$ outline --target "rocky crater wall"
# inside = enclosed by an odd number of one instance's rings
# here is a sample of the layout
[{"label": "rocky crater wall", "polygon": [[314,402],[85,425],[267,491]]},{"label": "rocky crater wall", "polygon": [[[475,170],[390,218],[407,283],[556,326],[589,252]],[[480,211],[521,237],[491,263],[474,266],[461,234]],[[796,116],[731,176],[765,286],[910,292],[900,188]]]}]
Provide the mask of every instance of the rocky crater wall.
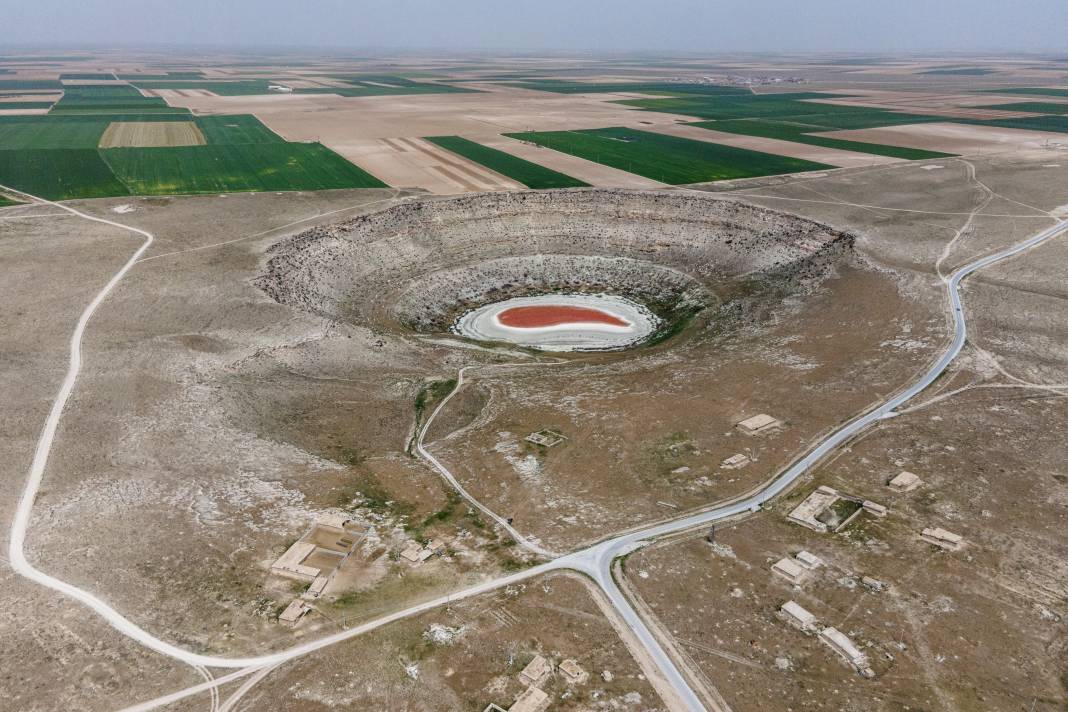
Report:
[{"label": "rocky crater wall", "polygon": [[852,250],[853,237],[817,222],[740,202],[683,192],[583,189],[484,194],[409,202],[330,226],[311,229],[272,247],[259,286],[277,301],[335,319],[378,328],[401,327],[423,331],[443,330],[460,313],[479,304],[515,296],[552,291],[608,291],[658,305],[701,307],[715,302],[717,286],[764,274],[813,276]]}]

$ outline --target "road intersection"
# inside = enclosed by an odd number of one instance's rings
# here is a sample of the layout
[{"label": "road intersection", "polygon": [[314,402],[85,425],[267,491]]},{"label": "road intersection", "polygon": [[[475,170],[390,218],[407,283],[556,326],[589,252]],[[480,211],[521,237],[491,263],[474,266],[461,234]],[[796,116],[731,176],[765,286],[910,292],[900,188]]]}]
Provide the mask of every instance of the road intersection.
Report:
[{"label": "road intersection", "polygon": [[[935,363],[914,383],[835,430],[758,491],[742,499],[615,536],[578,551],[559,556],[520,534],[509,522],[472,497],[441,463],[423,447],[423,435],[445,403],[440,403],[418,434],[417,450],[460,493],[539,558],[548,559],[522,571],[497,578],[410,607],[302,645],[266,655],[235,658],[199,655],[159,639],[135,624],[96,595],[36,569],[26,557],[25,542],[34,503],[42,481],[63,410],[76,385],[81,368],[81,343],[91,316],[153,242],[154,236],[145,230],[90,215],[64,204],[56,203],[0,186],[33,202],[45,204],[81,218],[127,230],[141,237],[144,241],[84,309],[70,338],[69,367],[42,429],[10,531],[8,554],[12,568],[20,575],[87,605],[118,631],[154,651],[194,666],[235,669],[232,673],[126,709],[149,710],[251,675],[257,680],[278,665],[363,634],[389,623],[555,571],[571,571],[587,576],[601,591],[656,669],[647,671],[672,709],[698,712],[707,709],[683,673],[613,579],[613,562],[655,540],[758,511],[766,503],[784,491],[837,448],[870,425],[896,415],[896,409],[930,386],[951,364],[966,344],[967,330],[960,291],[962,280],[979,270],[1022,253],[1068,231],[1068,220],[1061,221],[1025,240],[959,267],[944,281],[953,329],[952,339]],[[234,694],[240,696],[251,686],[248,681]],[[461,370],[455,389],[462,387],[464,374]],[[237,700],[230,698],[222,707],[227,709]]]}]

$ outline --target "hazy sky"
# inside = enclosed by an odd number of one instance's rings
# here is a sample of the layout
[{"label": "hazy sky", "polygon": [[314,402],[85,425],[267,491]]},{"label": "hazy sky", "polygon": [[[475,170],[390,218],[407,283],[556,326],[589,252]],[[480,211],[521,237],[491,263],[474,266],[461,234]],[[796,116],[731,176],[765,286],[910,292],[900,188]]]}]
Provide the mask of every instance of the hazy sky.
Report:
[{"label": "hazy sky", "polygon": [[242,46],[316,46],[336,48],[419,48],[521,50],[780,51],[868,50],[878,52],[934,49],[1068,51],[1064,41],[1068,20],[1068,0],[739,0],[395,0],[80,0],[30,0],[5,3],[0,44],[125,45],[198,44]]}]

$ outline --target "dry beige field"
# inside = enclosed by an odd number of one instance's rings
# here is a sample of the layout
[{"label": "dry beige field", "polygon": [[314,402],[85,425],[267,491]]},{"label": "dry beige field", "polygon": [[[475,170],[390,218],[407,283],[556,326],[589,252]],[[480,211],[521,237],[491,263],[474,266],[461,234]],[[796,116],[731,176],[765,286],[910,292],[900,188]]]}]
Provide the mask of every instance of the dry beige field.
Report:
[{"label": "dry beige field", "polygon": [[112,122],[102,135],[99,144],[99,148],[132,147],[152,147],[206,145],[205,138],[195,123],[191,122]]},{"label": "dry beige field", "polygon": [[962,124],[938,122],[934,123],[912,124],[872,129],[834,131],[821,134],[826,137],[962,154],[973,154],[988,151],[1006,151],[1041,148],[1047,144],[1068,144],[1068,136],[1058,133]]},{"label": "dry beige field", "polygon": [[805,144],[769,138],[742,135],[706,129],[698,126],[680,125],[662,125],[652,129],[657,133],[736,147],[749,150],[813,161],[839,167],[858,167],[879,165],[900,162],[902,159]]},{"label": "dry beige field", "polygon": [[[654,127],[693,119],[671,114],[639,111],[609,102],[618,95],[556,95],[531,90],[497,87],[497,91],[474,94],[449,94],[347,98],[332,95],[212,96],[184,96],[169,90],[157,90],[171,105],[191,108],[197,113],[251,113],[289,141],[318,141],[391,185],[422,188],[434,193],[445,194],[519,187],[511,180],[419,141],[417,137],[442,135],[491,136],[537,128],[544,131],[583,129],[615,126]],[[573,173],[559,166],[567,158],[548,158],[552,151],[539,152],[537,162],[598,186],[651,187],[656,184],[639,176],[625,177],[618,171],[590,163],[586,169]],[[396,139],[415,139],[415,145],[400,146]],[[591,173],[602,178],[590,180],[585,176]]]},{"label": "dry beige field", "polygon": [[419,138],[382,138],[347,142],[343,155],[390,185],[402,187],[409,186],[419,187],[436,194],[450,194],[517,189],[525,187],[515,181]]},{"label": "dry beige field", "polygon": [[20,116],[43,115],[48,113],[48,109],[0,109],[0,116]]}]

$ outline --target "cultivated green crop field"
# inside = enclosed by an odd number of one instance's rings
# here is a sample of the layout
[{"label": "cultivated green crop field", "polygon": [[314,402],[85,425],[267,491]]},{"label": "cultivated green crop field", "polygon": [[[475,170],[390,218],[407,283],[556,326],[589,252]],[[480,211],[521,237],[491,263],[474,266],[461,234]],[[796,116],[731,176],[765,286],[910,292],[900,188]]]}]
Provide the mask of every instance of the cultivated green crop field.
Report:
[{"label": "cultivated green crop field", "polygon": [[65,87],[62,98],[51,108],[51,114],[103,114],[122,113],[173,114],[189,115],[189,111],[183,108],[171,107],[162,99],[157,97],[145,97],[134,87],[127,85],[86,85]]},{"label": "cultivated green crop field", "polygon": [[44,116],[10,116],[0,117],[0,150],[8,151],[22,149],[49,149],[96,148],[100,138],[109,123],[109,119],[71,120],[46,115]]},{"label": "cultivated green crop field", "polygon": [[135,86],[142,89],[175,89],[180,90],[189,89],[206,90],[221,96],[233,96],[269,94],[268,87],[273,82],[258,80],[219,81],[215,80],[134,80]]},{"label": "cultivated green crop field", "polygon": [[577,93],[608,93],[617,92],[677,95],[752,96],[751,90],[745,88],[719,85],[669,82],[621,82],[617,83],[605,82],[598,83],[590,82],[576,82],[548,79],[543,80],[532,79],[512,83],[513,86],[556,93],[572,94]]},{"label": "cultivated green crop field", "polygon": [[988,120],[973,120],[957,119],[956,122],[978,125],[995,126],[1003,128],[1018,129],[1064,133],[1068,133],[1068,115],[1048,115],[1032,117]]},{"label": "cultivated green crop field", "polygon": [[60,75],[60,80],[115,80],[116,76],[111,73],[65,73]]},{"label": "cultivated green crop field", "polygon": [[63,85],[57,80],[28,80],[6,79],[0,79],[0,90],[63,90]]},{"label": "cultivated green crop field", "polygon": [[614,128],[552,132],[526,132],[507,135],[669,184],[684,184],[808,171],[833,168],[824,164],[698,141],[619,127]]},{"label": "cultivated green crop field", "polygon": [[134,194],[147,195],[215,193],[226,192],[316,190],[344,188],[381,188],[385,184],[319,144],[284,143],[242,144],[152,148],[118,148],[99,151],[117,178]]},{"label": "cultivated green crop field", "polygon": [[[69,95],[69,106],[89,106],[91,111],[52,112],[42,116],[0,116],[0,182],[52,200],[130,195],[194,194],[245,191],[277,191],[385,187],[381,181],[319,144],[288,143],[251,115],[192,117],[185,109],[178,113],[140,113],[142,103],[163,101],[142,96],[130,86],[80,88]],[[98,148],[101,137],[112,122],[190,120],[194,120],[209,145],[153,148]],[[110,113],[118,101],[124,113]],[[138,113],[126,113],[129,107]]]},{"label": "cultivated green crop field", "polygon": [[1000,104],[975,107],[975,108],[1036,113],[1047,114],[1068,114],[1068,103],[1038,102],[1014,102],[1016,103]]},{"label": "cultivated green crop field", "polygon": [[493,148],[456,136],[426,137],[426,140],[508,177],[530,188],[539,189],[586,187],[587,183],[534,163]]},{"label": "cultivated green crop field", "polygon": [[931,121],[944,121],[945,117],[938,117],[900,113],[885,110],[820,103],[805,100],[841,98],[846,95],[800,92],[788,94],[754,95],[741,96],[731,95],[716,95],[624,100],[616,103],[648,110],[679,114],[714,120],[749,119],[770,119],[814,124],[834,129],[859,129]]},{"label": "cultivated green crop field", "polygon": [[979,67],[965,67],[961,68],[944,68],[932,69],[918,73],[924,75],[970,76],[985,76],[996,72],[992,69]]},{"label": "cultivated green crop field", "polygon": [[[347,97],[473,92],[472,90],[441,84],[418,82],[392,75],[339,75],[332,77],[351,85],[343,87],[295,88],[293,94],[335,94]],[[261,79],[244,79],[229,81],[208,80],[202,79],[180,80],[176,78],[154,79],[133,80],[136,86],[143,89],[193,89],[206,90],[221,96],[260,95],[270,94],[268,87],[273,84],[286,85],[284,80],[272,81]]]},{"label": "cultivated green crop field", "polygon": [[121,74],[117,75],[119,79],[136,83],[136,80],[146,81],[161,80],[171,80],[198,79],[203,76],[201,71],[177,71],[161,74]]},{"label": "cultivated green crop field", "polygon": [[127,187],[116,179],[112,171],[95,149],[48,149],[0,150],[0,183],[22,191],[48,199],[92,198],[125,195],[129,193]]},{"label": "cultivated green crop field", "polygon": [[919,160],[950,157],[955,154],[949,154],[925,150],[853,141],[821,136],[818,132],[832,131],[836,128],[809,124],[781,121],[753,120],[738,120],[697,122],[694,125],[713,130],[745,135],[776,139],[811,145],[911,160]]},{"label": "cultivated green crop field", "polygon": [[254,115],[218,115],[214,116],[199,116],[194,119],[209,145],[214,144],[269,143],[285,143],[283,139],[264,125]]},{"label": "cultivated green crop field", "polygon": [[50,101],[37,102],[33,101],[6,101],[0,100],[0,110],[33,109],[48,109],[54,104]]},{"label": "cultivated green crop field", "polygon": [[1068,89],[1058,88],[1045,88],[1039,87],[1023,88],[1017,87],[1015,88],[983,90],[989,93],[1033,95],[1044,96],[1068,97]]}]

